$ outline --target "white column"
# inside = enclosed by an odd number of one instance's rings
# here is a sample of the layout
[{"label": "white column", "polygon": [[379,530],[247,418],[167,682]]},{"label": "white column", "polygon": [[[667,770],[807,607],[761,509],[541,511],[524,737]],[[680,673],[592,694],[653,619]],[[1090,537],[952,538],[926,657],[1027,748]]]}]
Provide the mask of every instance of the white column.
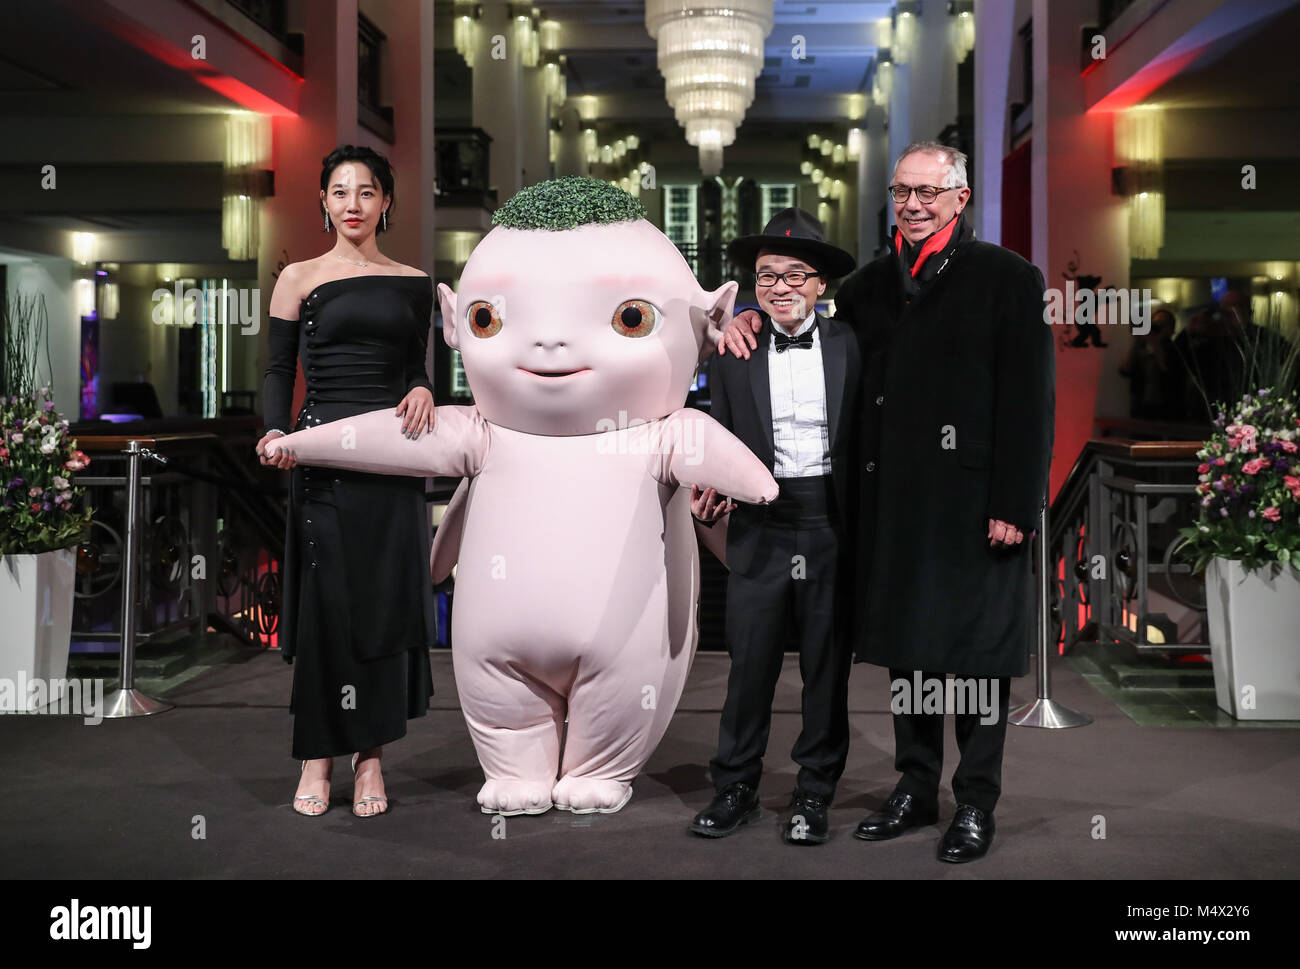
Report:
[{"label": "white column", "polygon": [[497,190],[499,203],[506,201],[523,186],[524,146],[520,135],[524,105],[522,67],[514,39],[507,3],[503,0],[484,0],[478,27],[472,81],[473,124],[491,136],[489,178],[491,186]]},{"label": "white column", "polygon": [[975,93],[974,170],[976,177],[970,214],[979,238],[997,244],[1001,242],[1002,162],[1006,152],[1006,125],[1012,44],[1015,33],[1015,0],[983,0],[975,6]]}]

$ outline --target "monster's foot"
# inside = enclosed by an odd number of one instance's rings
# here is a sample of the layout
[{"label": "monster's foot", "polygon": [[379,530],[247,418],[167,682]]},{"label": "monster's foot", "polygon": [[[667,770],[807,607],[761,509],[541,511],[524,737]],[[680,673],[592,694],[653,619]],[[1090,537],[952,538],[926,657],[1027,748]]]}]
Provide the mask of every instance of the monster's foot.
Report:
[{"label": "monster's foot", "polygon": [[541,814],[551,809],[552,803],[549,781],[539,781],[514,778],[489,779],[480,790],[477,799],[483,813],[513,816],[522,814],[533,815]]},{"label": "monster's foot", "polygon": [[631,785],[623,782],[566,775],[557,782],[550,795],[557,809],[571,811],[576,814],[599,813],[616,813],[627,803],[632,793]]}]

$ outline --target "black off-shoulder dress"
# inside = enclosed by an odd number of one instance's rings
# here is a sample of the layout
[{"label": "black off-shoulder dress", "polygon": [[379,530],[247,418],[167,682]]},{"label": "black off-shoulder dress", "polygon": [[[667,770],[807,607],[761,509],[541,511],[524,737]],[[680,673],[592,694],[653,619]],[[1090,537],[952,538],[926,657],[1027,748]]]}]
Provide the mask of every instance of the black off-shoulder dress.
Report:
[{"label": "black off-shoulder dress", "polygon": [[[436,640],[435,606],[429,572],[430,532],[422,479],[299,466],[292,471],[288,506],[279,641],[284,659],[294,665],[292,755],[300,760],[344,755],[382,745],[406,735],[406,720],[425,715],[433,691],[429,653]],[[301,357],[307,392],[294,430],[398,404],[413,387],[431,388],[424,366],[432,308],[432,282],[428,277],[371,274],[322,282],[301,303],[298,321],[271,318],[270,357],[263,388],[266,426],[288,430],[297,358]]]}]

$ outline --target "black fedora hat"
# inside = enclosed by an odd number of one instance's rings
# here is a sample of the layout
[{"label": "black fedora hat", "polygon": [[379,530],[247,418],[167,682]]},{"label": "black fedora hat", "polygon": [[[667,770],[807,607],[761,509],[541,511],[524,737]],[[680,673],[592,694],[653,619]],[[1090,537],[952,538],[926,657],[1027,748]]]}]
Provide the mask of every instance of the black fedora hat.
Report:
[{"label": "black fedora hat", "polygon": [[758,252],[765,248],[777,253],[802,257],[827,277],[834,278],[846,275],[854,270],[856,261],[850,253],[825,241],[824,230],[819,220],[802,209],[792,207],[781,210],[774,215],[761,234],[738,237],[728,245],[728,255],[734,263],[749,268],[753,268]]}]

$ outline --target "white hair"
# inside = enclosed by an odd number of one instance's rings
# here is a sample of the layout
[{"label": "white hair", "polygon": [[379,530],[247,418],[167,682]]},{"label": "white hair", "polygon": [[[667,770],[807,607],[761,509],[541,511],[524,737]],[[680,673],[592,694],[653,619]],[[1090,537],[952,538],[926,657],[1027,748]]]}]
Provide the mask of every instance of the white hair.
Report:
[{"label": "white hair", "polygon": [[904,159],[913,154],[920,153],[939,155],[947,169],[943,184],[938,188],[958,188],[967,187],[967,156],[962,151],[935,141],[917,141],[906,146],[896,160],[890,181],[895,183],[899,166]]}]

